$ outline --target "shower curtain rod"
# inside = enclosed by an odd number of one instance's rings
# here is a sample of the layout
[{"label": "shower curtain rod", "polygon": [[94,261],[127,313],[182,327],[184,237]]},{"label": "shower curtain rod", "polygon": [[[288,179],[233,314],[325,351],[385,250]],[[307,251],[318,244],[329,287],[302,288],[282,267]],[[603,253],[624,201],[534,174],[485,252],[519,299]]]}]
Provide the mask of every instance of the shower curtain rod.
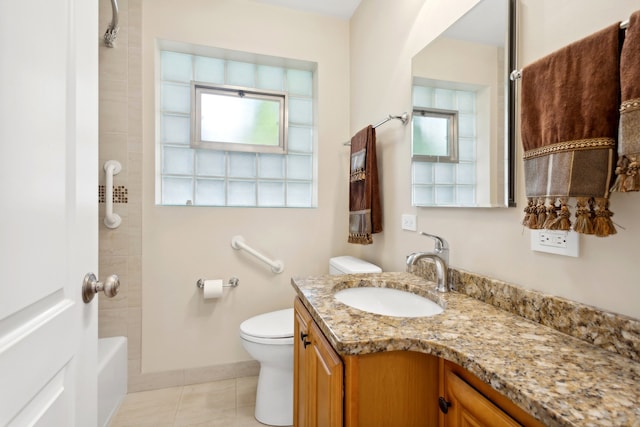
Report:
[{"label": "shower curtain rod", "polygon": [[[393,115],[389,114],[387,117],[376,124],[372,125],[374,129],[386,123],[391,120],[397,119],[402,121],[403,125],[406,125],[408,121],[408,114],[409,113],[405,112],[400,115]],[[343,145],[348,146],[352,145],[350,141],[346,142],[344,142]]]},{"label": "shower curtain rod", "polygon": [[[511,81],[514,81],[519,79],[522,78],[522,71],[521,69],[517,69],[512,71],[511,72],[509,76],[509,77]],[[625,20],[620,23],[620,29],[626,30],[627,29],[629,24],[629,20]]]}]

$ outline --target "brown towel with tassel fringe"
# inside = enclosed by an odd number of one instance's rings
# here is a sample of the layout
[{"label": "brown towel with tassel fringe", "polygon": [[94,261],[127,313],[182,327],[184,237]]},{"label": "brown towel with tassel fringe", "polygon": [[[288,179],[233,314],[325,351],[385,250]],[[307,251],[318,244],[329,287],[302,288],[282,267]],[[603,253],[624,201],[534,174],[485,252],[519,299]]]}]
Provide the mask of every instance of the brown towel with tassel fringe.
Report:
[{"label": "brown towel with tassel fringe", "polygon": [[640,11],[636,11],[630,18],[620,56],[620,72],[621,98],[618,143],[618,152],[619,156],[616,171],[616,181],[610,191],[615,192],[640,191],[640,62]]},{"label": "brown towel with tassel fringe", "polygon": [[576,220],[573,228],[576,232],[604,237],[616,233],[608,206],[609,190],[613,173],[618,117],[619,71],[619,24],[615,24],[563,48],[523,68],[521,87],[521,132],[524,151],[525,184],[528,201],[523,224],[532,229],[542,228],[567,230],[571,228],[569,198],[576,197]]},{"label": "brown towel with tassel fringe", "polygon": [[376,154],[376,140],[375,129],[371,126],[367,126],[356,134],[351,140],[350,192],[349,197],[349,232],[348,243],[369,244],[373,243],[372,234],[382,232],[382,216]]}]

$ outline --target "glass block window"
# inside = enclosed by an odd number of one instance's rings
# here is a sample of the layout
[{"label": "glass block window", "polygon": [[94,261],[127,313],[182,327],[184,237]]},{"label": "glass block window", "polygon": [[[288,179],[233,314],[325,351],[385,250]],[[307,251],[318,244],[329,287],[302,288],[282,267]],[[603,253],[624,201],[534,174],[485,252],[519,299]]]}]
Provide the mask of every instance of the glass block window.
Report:
[{"label": "glass block window", "polygon": [[[316,159],[315,138],[316,126],[315,119],[314,84],[316,64],[302,61],[292,61],[212,48],[218,55],[208,56],[161,50],[158,87],[159,96],[157,118],[157,166],[158,174],[156,203],[162,205],[197,206],[269,207],[317,207]],[[248,149],[252,142],[245,144],[242,151],[211,148],[196,148],[192,146],[193,85],[198,83],[203,86],[240,87],[252,92],[277,92],[286,95],[285,112],[282,116],[286,126],[284,146],[287,152],[274,153]]]},{"label": "glass block window", "polygon": [[476,93],[472,91],[417,85],[413,85],[413,103],[414,109],[431,109],[449,110],[457,112],[458,127],[457,144],[457,162],[452,162],[445,158],[439,159],[422,159],[414,157],[412,163],[412,205],[417,206],[449,206],[453,205],[472,206],[477,205],[476,194],[476,148],[477,144],[476,125]]}]

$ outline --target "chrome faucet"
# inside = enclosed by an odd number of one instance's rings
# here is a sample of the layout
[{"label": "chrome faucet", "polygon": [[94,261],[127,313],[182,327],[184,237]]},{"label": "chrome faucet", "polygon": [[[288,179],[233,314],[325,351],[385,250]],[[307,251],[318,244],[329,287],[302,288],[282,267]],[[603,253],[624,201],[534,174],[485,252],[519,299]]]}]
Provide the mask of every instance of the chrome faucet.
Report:
[{"label": "chrome faucet", "polygon": [[419,260],[427,258],[432,260],[434,263],[436,268],[437,286],[437,291],[442,292],[448,292],[448,273],[449,247],[447,242],[443,238],[423,232],[419,233],[435,240],[434,252],[416,252],[407,256],[406,261],[407,266],[414,266]]}]

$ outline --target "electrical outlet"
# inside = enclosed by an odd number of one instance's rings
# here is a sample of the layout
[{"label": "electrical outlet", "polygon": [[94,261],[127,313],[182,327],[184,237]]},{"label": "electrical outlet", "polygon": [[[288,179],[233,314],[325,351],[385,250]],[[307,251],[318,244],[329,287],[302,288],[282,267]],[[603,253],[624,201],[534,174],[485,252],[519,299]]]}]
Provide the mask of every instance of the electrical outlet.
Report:
[{"label": "electrical outlet", "polygon": [[554,254],[575,257],[579,257],[579,238],[578,234],[572,231],[546,230],[531,230],[531,249],[535,251],[546,252]]},{"label": "electrical outlet", "polygon": [[401,227],[403,230],[416,231],[417,231],[417,224],[416,215],[410,214],[403,214],[402,216],[401,223]]}]

